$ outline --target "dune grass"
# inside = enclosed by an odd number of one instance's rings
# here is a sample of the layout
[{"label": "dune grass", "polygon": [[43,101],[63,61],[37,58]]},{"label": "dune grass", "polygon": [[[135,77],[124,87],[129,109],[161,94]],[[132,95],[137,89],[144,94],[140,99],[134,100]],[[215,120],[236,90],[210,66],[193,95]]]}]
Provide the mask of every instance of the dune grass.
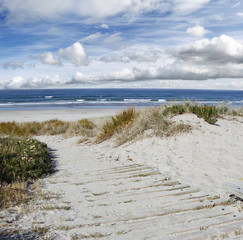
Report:
[{"label": "dune grass", "polygon": [[137,138],[137,137],[142,136],[148,130],[152,131],[152,135],[160,136],[161,137],[166,136],[170,136],[178,134],[184,132],[189,132],[192,128],[187,124],[177,124],[172,121],[170,117],[164,115],[164,111],[165,109],[161,107],[157,107],[153,108],[149,108],[142,111],[138,112],[133,120],[129,125],[125,125],[120,129],[114,133],[116,140],[117,145],[120,145]]},{"label": "dune grass", "polygon": [[130,141],[144,134],[146,130],[151,130],[154,135],[162,137],[164,136],[169,137],[177,134],[186,133],[191,131],[191,126],[183,123],[177,124],[172,121],[172,117],[178,115],[186,113],[191,113],[196,115],[200,118],[202,118],[208,123],[214,125],[222,115],[227,115],[240,116],[242,115],[240,111],[237,112],[228,108],[225,106],[221,106],[217,107],[208,105],[204,105],[192,104],[189,102],[182,104],[175,104],[170,106],[166,106],[150,108],[140,111],[136,111],[133,109],[129,109],[124,111],[120,114],[115,116],[109,121],[104,124],[101,128],[101,132],[97,138],[97,142],[101,142],[114,136],[116,140],[117,145],[120,145],[128,141]]},{"label": "dune grass", "polygon": [[136,110],[132,108],[127,110],[126,110],[119,114],[113,117],[112,118],[111,120],[106,122],[102,127],[102,131],[100,135],[98,136],[97,141],[98,142],[104,141],[105,140],[109,138],[115,133],[119,131],[126,126],[128,126],[133,122],[137,115],[138,114],[134,111]]},{"label": "dune grass", "polygon": [[95,129],[95,124],[90,121],[87,119],[83,119],[79,121],[75,122],[67,122],[55,119],[52,120],[40,122],[29,122],[19,123],[12,121],[14,122],[1,122],[0,125],[0,135],[18,136],[25,137],[44,135],[52,135],[65,134],[68,136],[69,134],[73,136],[74,135],[89,135],[91,132],[94,127]]}]

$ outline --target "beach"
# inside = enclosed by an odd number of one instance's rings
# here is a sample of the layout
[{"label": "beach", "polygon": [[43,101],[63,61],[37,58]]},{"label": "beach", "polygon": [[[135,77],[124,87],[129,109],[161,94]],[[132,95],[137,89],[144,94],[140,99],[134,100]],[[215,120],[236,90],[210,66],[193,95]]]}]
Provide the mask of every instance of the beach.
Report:
[{"label": "beach", "polygon": [[[233,204],[226,204],[232,192],[227,184],[237,181],[242,181],[243,160],[243,118],[230,116],[219,118],[216,124],[210,125],[200,118],[193,114],[184,114],[173,117],[173,122],[190,124],[191,128],[190,132],[168,137],[159,137],[146,130],[140,137],[116,147],[113,138],[98,144],[88,142],[78,143],[79,137],[65,138],[61,135],[55,136],[36,136],[38,140],[46,143],[53,153],[56,164],[57,172],[49,177],[40,180],[43,192],[59,195],[59,199],[39,200],[34,203],[34,210],[22,217],[20,210],[13,213],[5,212],[9,218],[14,219],[8,228],[21,228],[28,236],[29,229],[46,227],[50,235],[57,239],[72,239],[71,236],[95,239],[155,239],[209,239],[213,236],[222,240],[225,233],[231,239],[240,239],[242,233],[243,219],[242,202],[238,201]],[[20,122],[59,119],[65,121],[75,121],[86,118],[96,121],[119,113],[122,109],[72,109],[70,110],[10,111],[0,112],[0,121],[13,121]]]},{"label": "beach", "polygon": [[39,121],[37,122],[45,121],[53,119],[57,119],[65,121],[77,121],[81,119],[90,118],[100,118],[113,115],[121,111],[121,109],[115,108],[104,108],[106,109],[98,108],[88,108],[86,109],[64,109],[42,110],[44,109],[39,110],[35,110],[5,111],[0,111],[0,122],[16,121],[17,122],[24,122]]}]

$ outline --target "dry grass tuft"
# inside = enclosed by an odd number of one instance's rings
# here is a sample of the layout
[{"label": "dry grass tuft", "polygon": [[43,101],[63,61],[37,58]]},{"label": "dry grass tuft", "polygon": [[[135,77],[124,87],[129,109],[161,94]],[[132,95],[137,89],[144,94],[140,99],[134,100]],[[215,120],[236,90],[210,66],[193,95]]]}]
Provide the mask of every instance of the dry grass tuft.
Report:
[{"label": "dry grass tuft", "polygon": [[4,122],[0,123],[0,133],[1,135],[25,137],[35,136],[42,135],[56,135],[63,134],[68,137],[77,135],[92,136],[93,134],[93,129],[95,129],[96,125],[92,122],[87,119],[83,119],[76,122],[68,122],[62,121],[55,119],[52,120],[40,122],[28,122],[24,123],[10,122]]},{"label": "dry grass tuft", "polygon": [[108,139],[114,134],[120,131],[124,128],[131,125],[134,120],[137,116],[137,113],[134,111],[136,110],[132,108],[127,110],[126,110],[119,114],[113,117],[112,117],[111,121],[106,122],[102,127],[102,133],[98,136],[97,141],[97,142],[101,142],[107,139]]},{"label": "dry grass tuft", "polygon": [[156,135],[162,137],[166,136],[170,136],[182,133],[186,133],[191,130],[191,126],[187,124],[176,124],[170,120],[170,118],[164,112],[165,109],[162,107],[154,107],[156,108],[151,108],[141,111],[134,120],[131,124],[124,127],[115,133],[117,146],[137,138],[138,137],[143,135],[145,131],[150,130]]},{"label": "dry grass tuft", "polygon": [[95,130],[96,126],[94,123],[87,119],[83,119],[76,122],[70,122],[68,127],[65,131],[64,136],[67,137],[78,136],[82,136],[87,139],[95,136]]},{"label": "dry grass tuft", "polygon": [[20,204],[26,203],[30,198],[30,197],[28,194],[27,186],[26,182],[14,182],[16,183],[8,184],[4,184],[1,186],[0,187],[0,208],[6,208],[14,206]]}]

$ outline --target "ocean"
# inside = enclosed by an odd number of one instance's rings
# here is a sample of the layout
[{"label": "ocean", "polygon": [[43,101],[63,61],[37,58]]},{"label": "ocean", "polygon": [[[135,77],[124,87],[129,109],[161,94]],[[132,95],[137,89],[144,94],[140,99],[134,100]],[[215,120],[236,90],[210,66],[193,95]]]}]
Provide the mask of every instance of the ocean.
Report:
[{"label": "ocean", "polygon": [[165,89],[42,89],[38,90],[0,90],[0,111],[7,110],[25,110],[48,109],[64,109],[71,108],[75,109],[84,108],[112,108],[135,107],[141,107],[165,105],[173,103],[181,103],[185,101],[190,101],[203,104],[212,105],[219,105],[224,104],[230,107],[243,107],[243,91],[221,90],[211,90]]}]

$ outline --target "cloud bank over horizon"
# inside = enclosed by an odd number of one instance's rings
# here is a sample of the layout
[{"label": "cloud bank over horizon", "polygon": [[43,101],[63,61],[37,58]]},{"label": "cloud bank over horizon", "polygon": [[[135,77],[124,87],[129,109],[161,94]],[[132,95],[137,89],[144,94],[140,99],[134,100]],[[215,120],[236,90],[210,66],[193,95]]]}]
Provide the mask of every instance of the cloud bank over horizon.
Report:
[{"label": "cloud bank over horizon", "polygon": [[0,39],[2,56],[1,60],[0,89],[44,88],[87,87],[164,87],[237,89],[243,89],[243,30],[239,27],[242,20],[243,4],[237,1],[220,1],[200,0],[196,1],[162,0],[127,0],[123,1],[113,0],[106,0],[102,1],[94,0],[85,1],[72,0],[56,1],[38,0],[34,2],[30,0],[0,0],[0,24],[2,35]]}]

